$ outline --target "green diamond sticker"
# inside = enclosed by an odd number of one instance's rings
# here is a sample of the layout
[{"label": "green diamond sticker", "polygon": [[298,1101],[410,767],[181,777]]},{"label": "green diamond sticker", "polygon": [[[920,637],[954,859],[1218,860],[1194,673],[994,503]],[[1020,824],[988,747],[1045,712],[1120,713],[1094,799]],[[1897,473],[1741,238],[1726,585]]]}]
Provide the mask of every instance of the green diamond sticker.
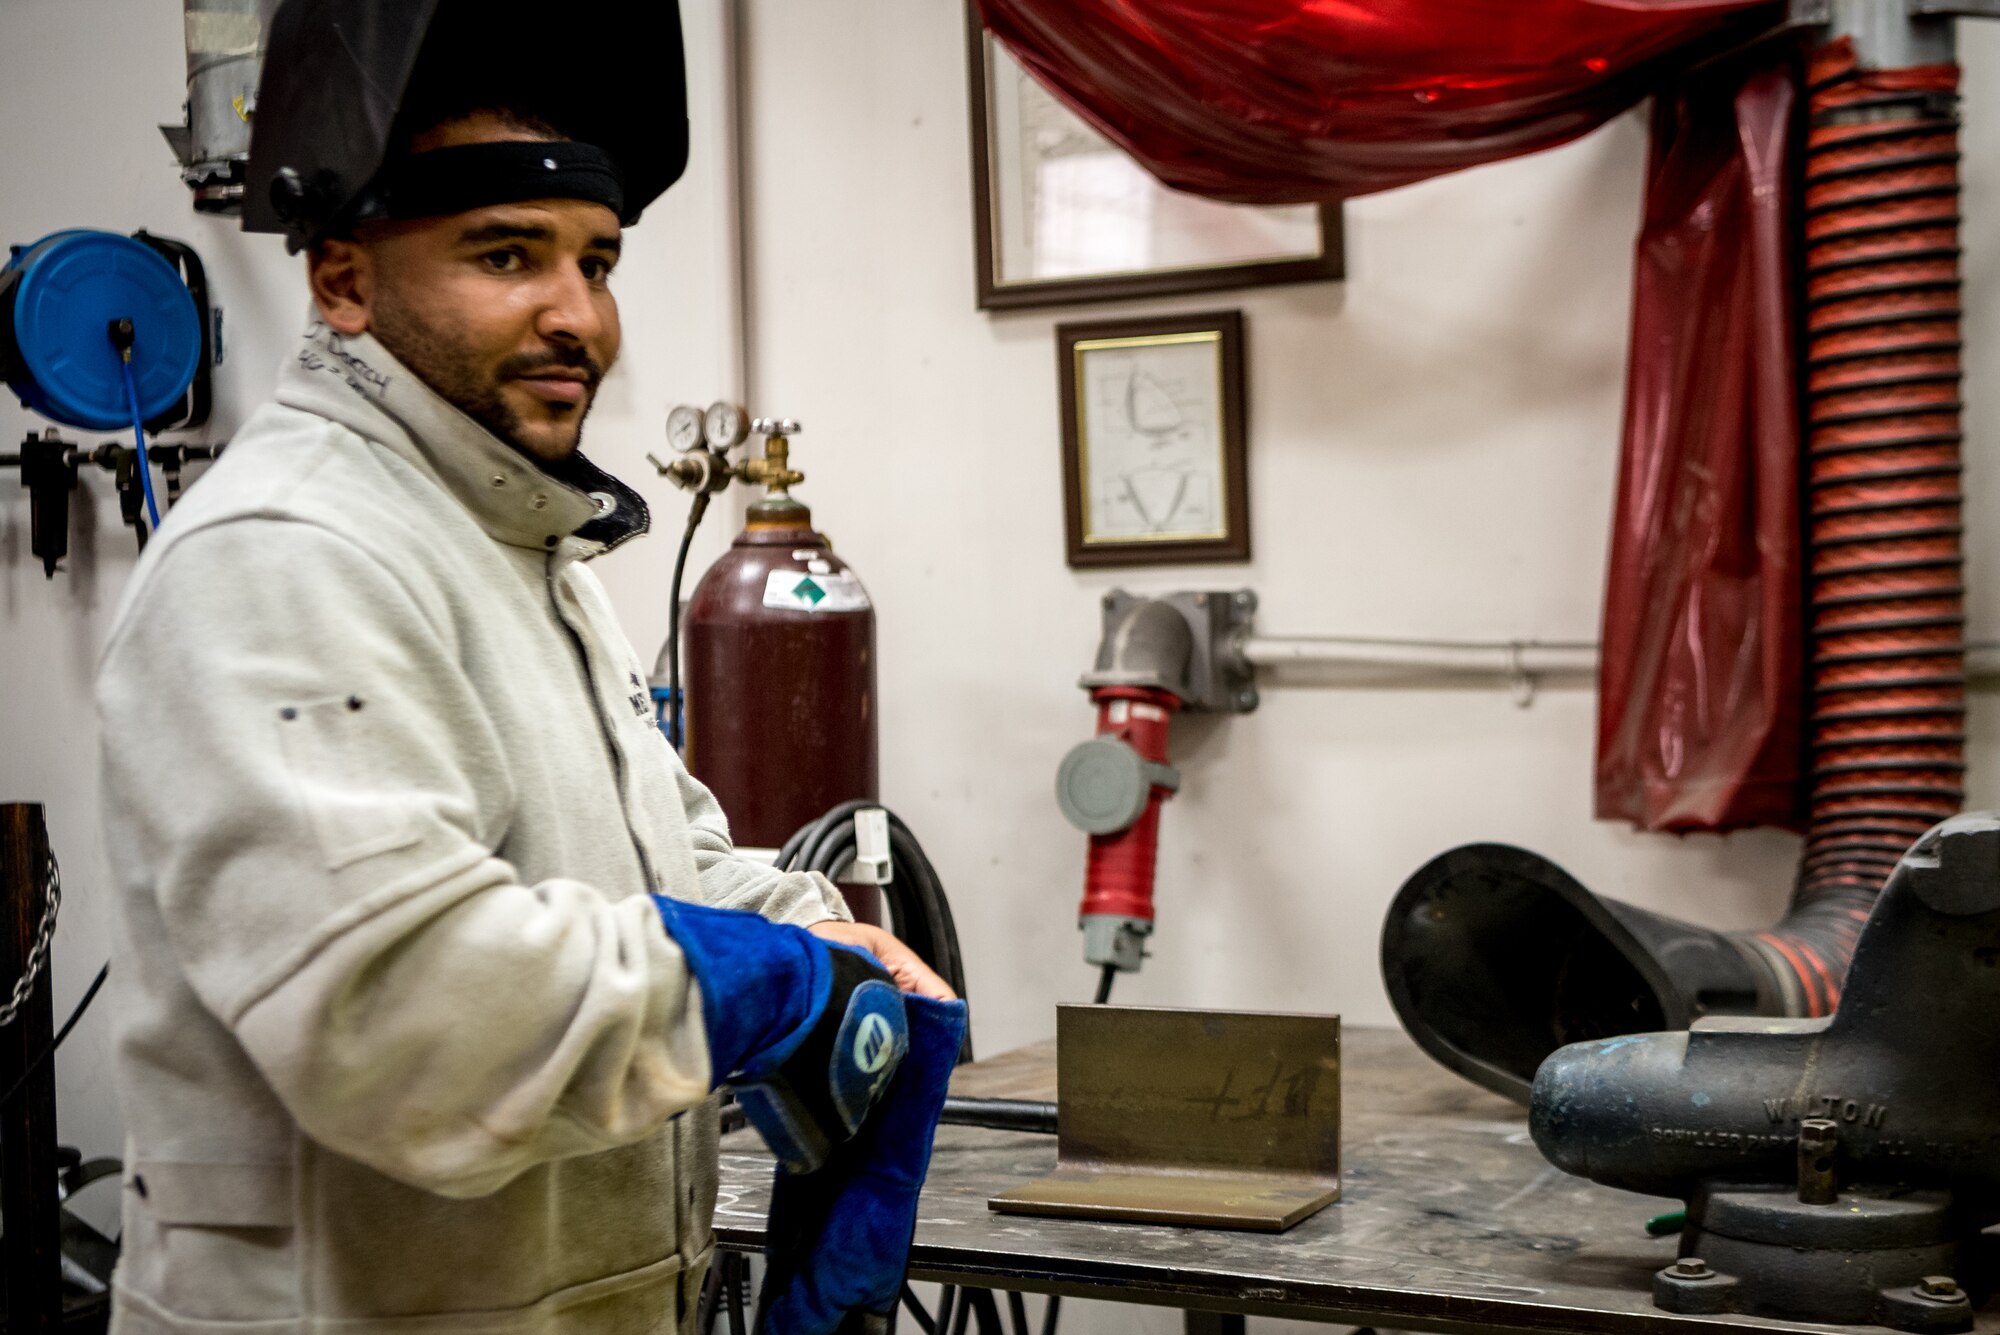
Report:
[{"label": "green diamond sticker", "polygon": [[809,577],[804,577],[791,590],[793,595],[815,606],[827,596],[822,587]]}]

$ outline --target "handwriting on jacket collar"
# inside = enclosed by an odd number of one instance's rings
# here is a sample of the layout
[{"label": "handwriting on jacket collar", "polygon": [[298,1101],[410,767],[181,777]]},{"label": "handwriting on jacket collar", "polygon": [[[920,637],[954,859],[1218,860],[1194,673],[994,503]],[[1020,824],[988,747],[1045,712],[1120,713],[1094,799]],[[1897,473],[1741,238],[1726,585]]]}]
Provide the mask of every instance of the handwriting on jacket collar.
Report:
[{"label": "handwriting on jacket collar", "polygon": [[351,389],[378,399],[385,394],[389,384],[388,376],[348,349],[342,337],[328,328],[323,321],[314,320],[306,330],[307,345],[299,352],[299,364],[308,372],[324,372],[342,379]]}]

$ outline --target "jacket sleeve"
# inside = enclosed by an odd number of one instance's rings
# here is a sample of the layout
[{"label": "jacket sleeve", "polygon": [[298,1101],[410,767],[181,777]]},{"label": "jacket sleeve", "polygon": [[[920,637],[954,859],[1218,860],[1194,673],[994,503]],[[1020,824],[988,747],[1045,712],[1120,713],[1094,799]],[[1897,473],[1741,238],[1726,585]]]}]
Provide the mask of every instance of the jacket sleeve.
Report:
[{"label": "jacket sleeve", "polygon": [[722,810],[708,789],[684,770],[674,758],[704,903],[710,906],[754,911],[773,921],[805,927],[827,920],[853,921],[852,914],[839,890],[822,874],[815,872],[781,872],[767,864],[736,855]]},{"label": "jacket sleeve", "polygon": [[105,792],[133,865],[147,869],[171,945],[200,1001],[228,1026],[308,1136],[393,1178],[449,1196],[485,1195],[535,1164],[638,1141],[709,1093],[711,1079],[698,987],[648,895],[559,879],[528,885],[498,856],[514,799],[495,731],[453,650],[452,628],[379,563],[340,535],[307,523],[249,518],[177,535],[146,575],[99,666],[98,699],[104,735]]},{"label": "jacket sleeve", "polygon": [[[693,854],[696,883],[693,887],[670,886],[676,897],[710,906],[754,912],[774,922],[804,927],[828,920],[852,921],[852,914],[839,890],[819,873],[783,873],[766,863],[737,855],[725,815],[709,789],[688,773],[676,750],[660,734],[657,744],[674,781],[674,792],[684,814]],[[618,623],[604,587],[586,567],[569,567],[580,596],[607,627]],[[627,665],[635,684],[641,680],[642,667],[634,654]]]}]

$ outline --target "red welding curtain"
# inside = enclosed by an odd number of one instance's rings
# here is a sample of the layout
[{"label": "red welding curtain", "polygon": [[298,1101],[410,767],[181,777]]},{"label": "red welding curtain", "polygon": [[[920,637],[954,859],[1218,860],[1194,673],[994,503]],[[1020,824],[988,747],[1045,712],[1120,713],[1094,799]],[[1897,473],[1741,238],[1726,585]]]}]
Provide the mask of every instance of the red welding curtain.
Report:
[{"label": "red welding curtain", "polygon": [[1764,0],[979,0],[987,26],[1058,96],[1167,184],[1216,199],[1288,204],[1350,197],[1573,140],[1646,95],[1660,93],[1638,262],[1622,463],[1605,608],[1597,779],[1597,813],[1652,829],[1685,831],[1797,822],[1800,663],[1798,453],[1788,255],[1789,138],[1796,78],[1780,56],[1717,56],[1783,20],[1783,7]]},{"label": "red welding curtain", "polygon": [[1640,99],[1695,56],[1779,20],[1783,7],[1768,0],[979,0],[986,24],[1043,83],[1168,185],[1214,198],[1257,203],[1312,202],[1377,191],[1575,139]]},{"label": "red welding curtain", "polygon": [[1791,293],[1792,127],[1799,84],[1782,54],[1754,69],[1724,71],[1661,97],[1656,105],[1644,220],[1638,244],[1624,439],[1603,618],[1596,797],[1598,814],[1655,830],[1717,830],[1752,825],[1798,826],[1802,663],[1799,447]]}]

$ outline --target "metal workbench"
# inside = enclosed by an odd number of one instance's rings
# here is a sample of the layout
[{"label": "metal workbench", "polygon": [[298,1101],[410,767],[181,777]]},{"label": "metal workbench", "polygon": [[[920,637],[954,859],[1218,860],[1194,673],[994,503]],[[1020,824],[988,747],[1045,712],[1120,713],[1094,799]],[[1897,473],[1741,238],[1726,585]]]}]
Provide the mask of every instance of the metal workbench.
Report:
[{"label": "metal workbench", "polygon": [[[1175,1307],[1194,1312],[1262,1315],[1428,1331],[1585,1331],[1621,1335],[1714,1335],[1720,1329],[1806,1331],[1846,1329],[1744,1317],[1688,1317],[1661,1312],[1650,1302],[1650,1276],[1675,1257],[1676,1238],[1648,1238],[1644,1222],[1677,1203],[1610,1190],[1560,1173],[1545,1163],[1529,1139],[1523,1110],[1456,1077],[1423,1056],[1400,1030],[1349,1028],[1343,1036],[1343,1200],[1281,1235],[1004,1216],[986,1207],[993,1192],[1048,1172],[1055,1163],[1055,1138],[947,1126],[939,1135],[912,1252],[912,1279]],[[723,1247],[760,1250],[773,1165],[751,1132],[738,1132],[724,1140],[716,1226]],[[953,1092],[973,1096],[1051,1099],[1055,1089],[1054,1045],[1051,1041],[961,1068]],[[2000,1335],[2000,1316],[1991,1305],[1978,1318],[1977,1335]]]}]

